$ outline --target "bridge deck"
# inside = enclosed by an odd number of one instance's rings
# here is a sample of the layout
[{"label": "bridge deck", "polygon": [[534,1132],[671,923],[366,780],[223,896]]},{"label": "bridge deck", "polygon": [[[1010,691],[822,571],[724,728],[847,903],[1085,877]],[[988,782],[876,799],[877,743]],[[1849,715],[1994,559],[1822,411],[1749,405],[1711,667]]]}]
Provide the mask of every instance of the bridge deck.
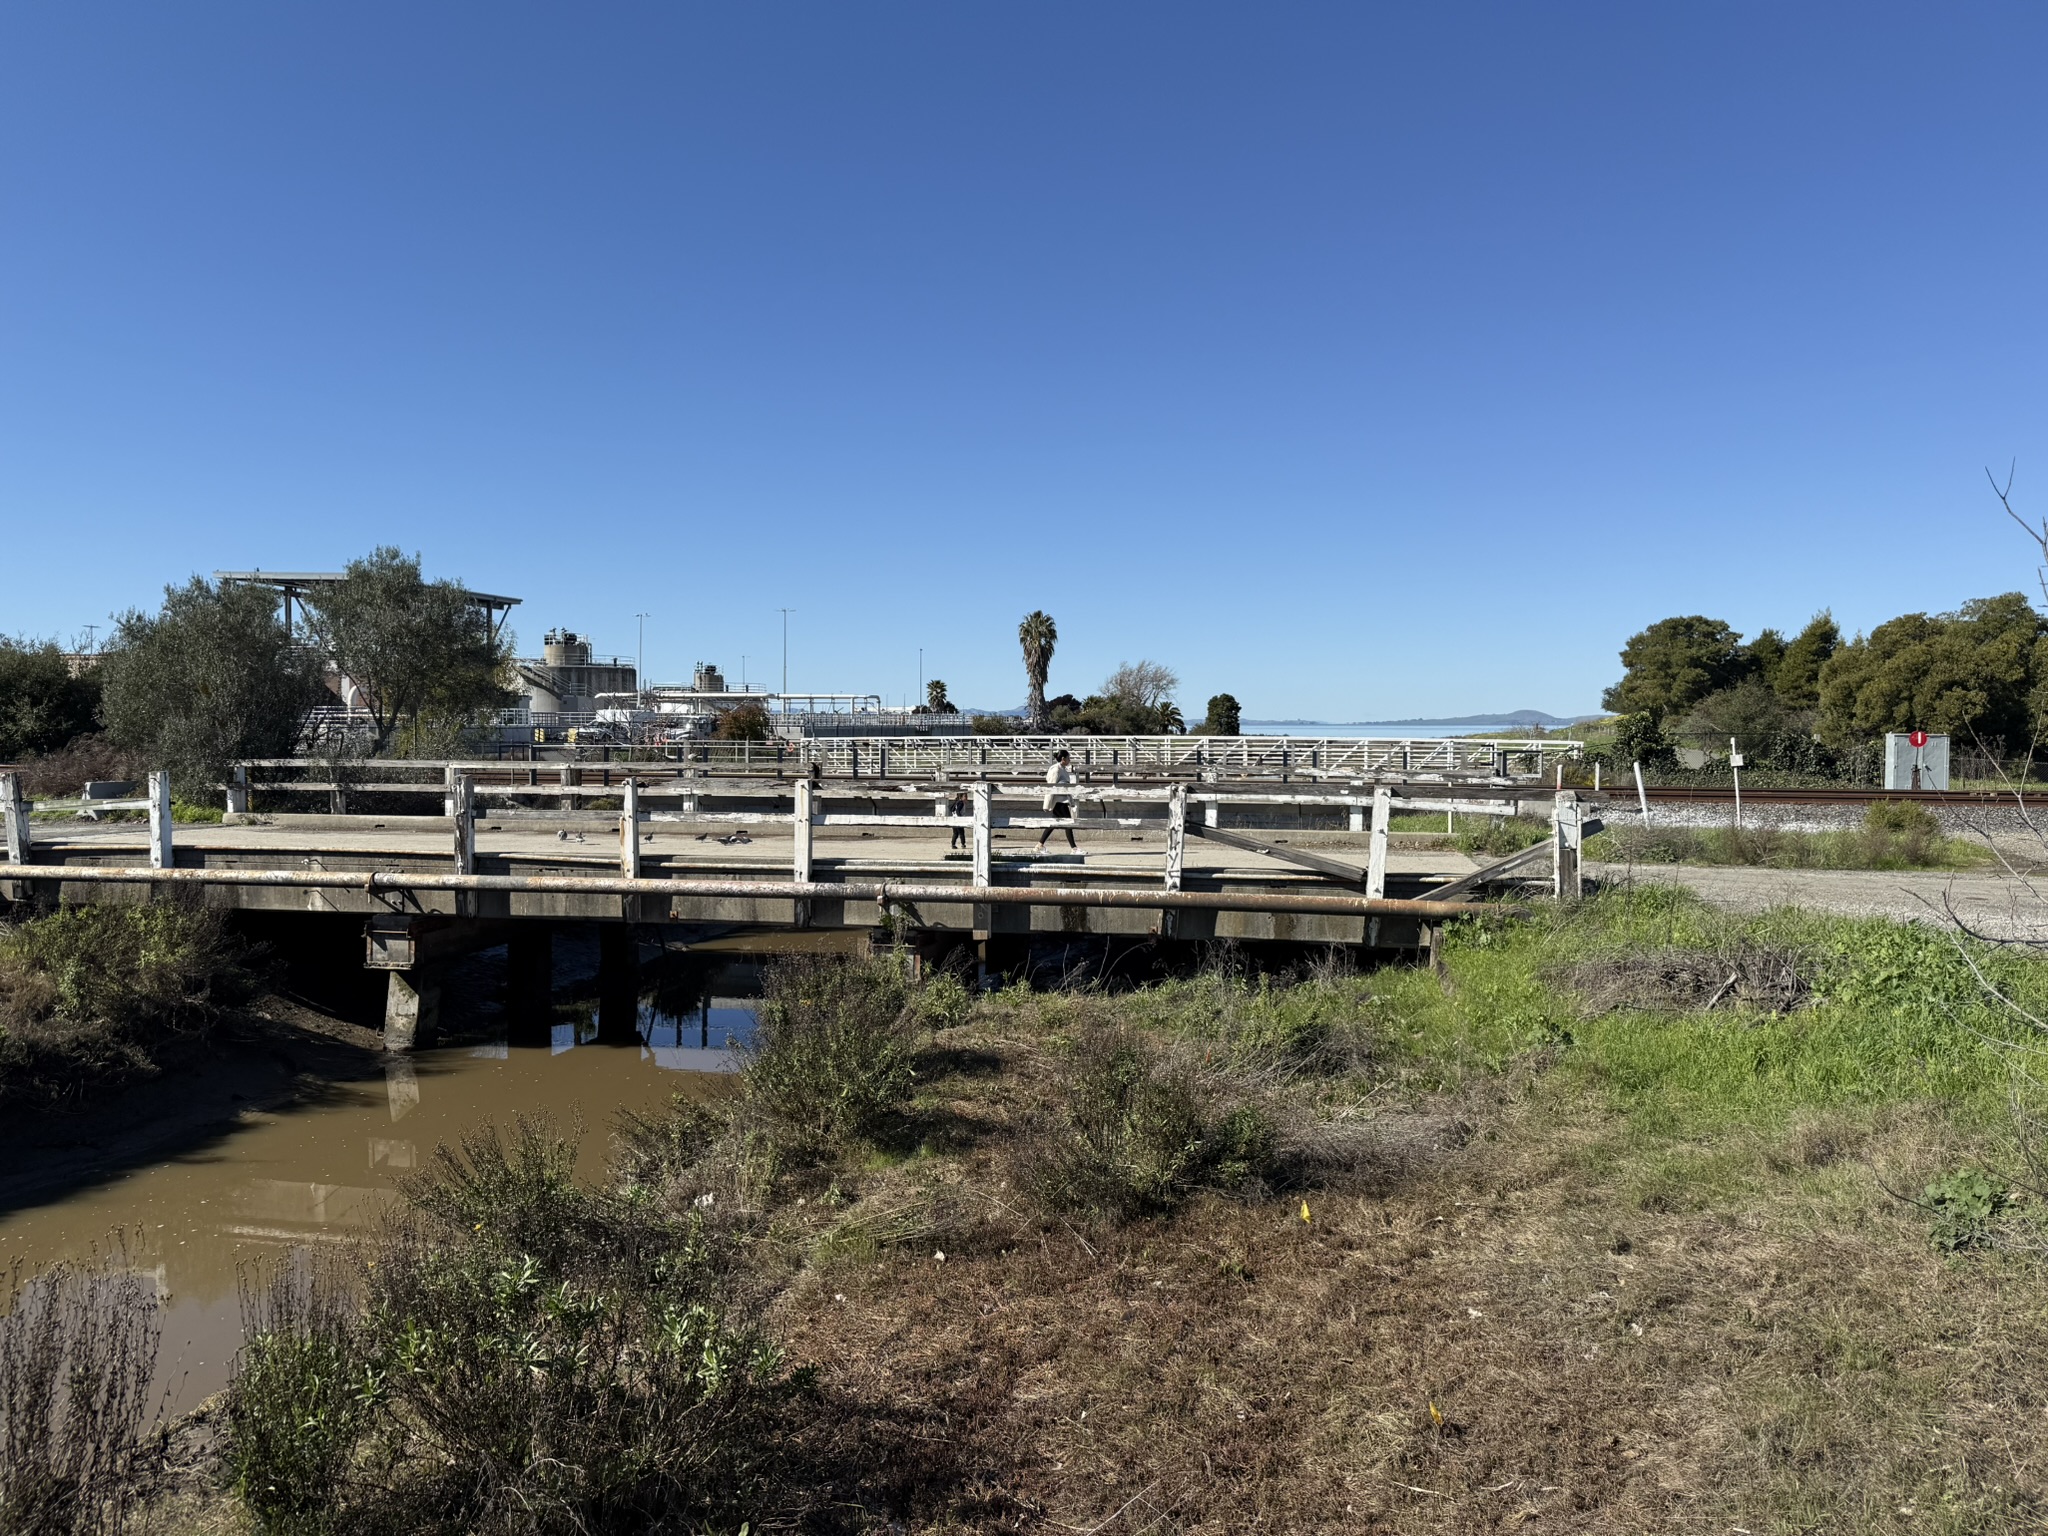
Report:
[{"label": "bridge deck", "polygon": [[[395,904],[392,892],[281,884],[201,887],[208,903],[254,909],[456,916],[744,926],[873,927],[882,917],[873,900],[783,900],[727,895],[620,896],[571,893],[421,891]],[[179,825],[174,832],[177,869],[442,872],[453,868],[452,825],[443,818],[290,817],[291,825]],[[1040,856],[1035,831],[995,831],[993,884],[1023,886],[1159,888],[1165,831],[1089,827],[1077,826],[1078,854],[1057,833]],[[731,823],[648,823],[641,838],[641,876],[650,880],[789,880],[795,833],[787,823],[750,824],[741,843]],[[973,878],[968,854],[951,850],[945,828],[850,828],[820,825],[811,830],[816,881],[896,879],[966,887]],[[474,868],[479,875],[564,876],[618,874],[617,826],[595,818],[573,824],[493,819],[487,812],[477,817]],[[61,880],[64,866],[145,864],[149,829],[138,823],[38,822],[32,877],[0,880],[17,895],[32,883],[67,900],[143,900],[149,888]],[[917,916],[928,926],[979,932],[1158,933],[1161,913],[1144,909],[976,906],[967,900],[924,904]],[[1188,837],[1181,884],[1188,891],[1259,893],[1359,895],[1360,888],[1264,854]],[[1187,938],[1283,939],[1354,944],[1368,941],[1367,921],[1358,916],[1248,911],[1177,913],[1173,931]],[[1408,897],[1473,869],[1473,861],[1453,851],[1395,849],[1388,859],[1387,896]],[[1325,856],[1366,867],[1367,835],[1324,834],[1298,840]],[[1385,944],[1405,947],[1417,941],[1417,925],[1409,920],[1370,930]]]}]

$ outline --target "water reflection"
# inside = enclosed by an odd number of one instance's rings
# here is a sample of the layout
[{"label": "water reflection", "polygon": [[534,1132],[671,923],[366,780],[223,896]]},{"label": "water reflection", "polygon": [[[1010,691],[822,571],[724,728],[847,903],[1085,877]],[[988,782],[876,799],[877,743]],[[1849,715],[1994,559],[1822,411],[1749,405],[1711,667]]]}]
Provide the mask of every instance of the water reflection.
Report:
[{"label": "water reflection", "polygon": [[655,1111],[679,1091],[721,1092],[711,1075],[732,1070],[731,1042],[749,1039],[754,1021],[754,968],[673,964],[645,973],[637,1013],[637,1050],[597,1045],[596,1003],[571,997],[554,1004],[546,1052],[487,1040],[384,1059],[362,1080],[329,1084],[309,1101],[274,1113],[247,1113],[208,1144],[34,1208],[0,1215],[0,1253],[34,1264],[106,1250],[110,1232],[126,1232],[129,1264],[155,1276],[165,1309],[159,1381],[186,1408],[223,1386],[240,1334],[236,1271],[252,1260],[280,1257],[295,1246],[337,1243],[372,1229],[403,1179],[429,1165],[438,1146],[453,1146],[480,1127],[538,1114],[583,1131],[582,1173],[601,1174],[610,1125],[621,1110]]}]

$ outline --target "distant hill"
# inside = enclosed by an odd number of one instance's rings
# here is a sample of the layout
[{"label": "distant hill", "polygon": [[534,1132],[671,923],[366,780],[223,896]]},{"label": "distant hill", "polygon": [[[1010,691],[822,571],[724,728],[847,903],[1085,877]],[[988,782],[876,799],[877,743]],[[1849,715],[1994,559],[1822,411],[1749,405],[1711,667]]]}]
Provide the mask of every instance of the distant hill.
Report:
[{"label": "distant hill", "polygon": [[1537,727],[1548,730],[1603,718],[1598,712],[1562,717],[1537,710],[1519,710],[1509,712],[1451,717],[1412,718],[1369,721],[1332,722],[1300,719],[1244,721],[1246,727],[1276,728],[1323,727],[1357,729],[1367,726],[1442,729],[1496,729],[1509,726]]},{"label": "distant hill", "polygon": [[[1515,727],[1552,730],[1606,717],[1598,712],[1562,717],[1538,710],[1522,710],[1493,714],[1476,714],[1463,716],[1338,722],[1303,719],[1243,719],[1242,728],[1247,734],[1280,734],[1311,735],[1330,732],[1354,732],[1362,729],[1441,732],[1448,731],[1498,731]],[[995,710],[963,708],[963,715],[1010,716],[1021,720],[1028,714],[1025,705]]]}]

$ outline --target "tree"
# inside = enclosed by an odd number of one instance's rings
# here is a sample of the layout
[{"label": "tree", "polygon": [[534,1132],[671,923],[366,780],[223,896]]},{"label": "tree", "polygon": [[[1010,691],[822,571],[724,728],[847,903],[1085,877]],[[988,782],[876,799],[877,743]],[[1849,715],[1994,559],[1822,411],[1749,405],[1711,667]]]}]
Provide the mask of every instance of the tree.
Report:
[{"label": "tree", "polygon": [[1204,721],[1195,729],[1197,734],[1234,736],[1241,733],[1241,706],[1234,696],[1224,692],[1208,699]]},{"label": "tree", "polygon": [[1680,730],[1694,745],[1707,747],[1711,751],[1725,751],[1728,738],[1736,738],[1743,751],[1774,756],[1788,739],[1808,734],[1804,719],[1791,712],[1759,672],[1702,699],[1689,714]]},{"label": "tree", "polygon": [[935,678],[927,683],[925,710],[930,713],[939,714],[958,714],[957,707],[949,700],[946,682]]},{"label": "tree", "polygon": [[77,673],[55,643],[0,637],[0,762],[15,762],[56,751],[96,727],[102,683],[96,667],[89,666]]},{"label": "tree", "polygon": [[1184,717],[1178,705],[1171,700],[1165,700],[1155,710],[1163,734],[1186,734],[1186,729]]},{"label": "tree", "polygon": [[406,558],[395,547],[381,547],[347,566],[344,579],[307,597],[307,630],[315,645],[359,691],[376,729],[374,752],[385,752],[401,723],[418,732],[422,726],[465,722],[509,700],[510,640],[494,633],[487,613],[455,581],[423,579],[419,557]]},{"label": "tree", "polygon": [[1814,617],[1786,647],[1772,682],[1781,700],[1789,707],[1796,709],[1813,709],[1819,705],[1819,678],[1822,667],[1841,645],[1840,632],[1829,611],[1823,610]]},{"label": "tree", "polygon": [[1179,688],[1179,678],[1166,666],[1147,660],[1134,663],[1121,663],[1104,682],[1100,691],[1102,696],[1133,710],[1156,711]]},{"label": "tree", "polygon": [[1020,622],[1018,635],[1028,680],[1027,725],[1032,732],[1042,732],[1047,725],[1045,688],[1058,636],[1054,620],[1043,611],[1034,610]]},{"label": "tree", "polygon": [[718,715],[713,732],[718,740],[759,742],[771,739],[771,720],[764,704],[748,700],[725,710]]},{"label": "tree", "polygon": [[162,608],[154,615],[132,610],[119,618],[114,636],[100,659],[105,724],[116,744],[185,784],[190,795],[225,780],[236,760],[285,755],[293,751],[307,709],[324,697],[315,656],[294,643],[279,613],[276,594],[260,587],[214,584],[196,576],[183,587],[167,587]]},{"label": "tree", "polygon": [[1626,669],[1623,679],[1603,694],[1603,707],[1616,713],[1682,713],[1700,700],[1738,680],[1746,668],[1738,648],[1739,636],[1727,623],[1698,615],[1663,619],[1630,638],[1619,655]]},{"label": "tree", "polygon": [[1739,664],[1742,675],[1759,678],[1766,687],[1773,687],[1788,647],[1783,637],[1775,628],[1765,628],[1739,650]]},{"label": "tree", "polygon": [[1821,734],[1839,745],[1887,732],[1921,729],[1982,743],[1994,750],[2032,744],[2048,673],[2048,626],[2021,592],[1971,601],[1952,614],[1907,613],[1839,647],[1819,672]]}]

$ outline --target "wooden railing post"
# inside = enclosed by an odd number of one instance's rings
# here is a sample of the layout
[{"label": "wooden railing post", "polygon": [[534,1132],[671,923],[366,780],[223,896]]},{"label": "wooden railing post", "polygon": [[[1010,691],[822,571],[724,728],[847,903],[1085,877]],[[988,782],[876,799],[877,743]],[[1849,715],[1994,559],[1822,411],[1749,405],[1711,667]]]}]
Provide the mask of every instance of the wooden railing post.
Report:
[{"label": "wooden railing post", "polygon": [[628,879],[639,879],[641,874],[639,817],[639,788],[637,779],[629,777],[624,785],[619,827],[620,843],[620,872]]},{"label": "wooden railing post", "polygon": [[793,879],[798,882],[810,882],[813,877],[813,786],[809,780],[799,780],[795,786],[792,826],[794,850],[793,863]]},{"label": "wooden railing post", "polygon": [[1561,790],[1556,793],[1553,805],[1553,894],[1561,901],[1577,902],[1583,894],[1581,861],[1582,847],[1582,829],[1581,808],[1575,791]]},{"label": "wooden railing post", "polygon": [[31,862],[32,836],[29,805],[24,796],[19,775],[8,772],[0,774],[0,819],[4,821],[7,863],[15,865],[25,865]]},{"label": "wooden railing post", "polygon": [[1390,829],[1392,793],[1391,786],[1379,785],[1374,787],[1366,891],[1368,899],[1383,899],[1385,895]]},{"label": "wooden railing post", "polygon": [[451,774],[446,801],[453,831],[453,854],[456,873],[475,874],[475,839],[474,784],[469,774]]},{"label": "wooden railing post", "polygon": [[1175,784],[1170,789],[1168,798],[1164,882],[1165,890],[1178,891],[1182,888],[1186,827],[1186,790],[1184,785]]},{"label": "wooden railing post", "polygon": [[978,887],[986,887],[992,883],[992,830],[991,823],[992,789],[986,781],[978,781],[972,787],[972,882]]},{"label": "wooden railing post", "polygon": [[150,772],[148,780],[149,851],[151,868],[166,869],[175,867],[172,838],[171,793],[169,773],[159,770]]}]

